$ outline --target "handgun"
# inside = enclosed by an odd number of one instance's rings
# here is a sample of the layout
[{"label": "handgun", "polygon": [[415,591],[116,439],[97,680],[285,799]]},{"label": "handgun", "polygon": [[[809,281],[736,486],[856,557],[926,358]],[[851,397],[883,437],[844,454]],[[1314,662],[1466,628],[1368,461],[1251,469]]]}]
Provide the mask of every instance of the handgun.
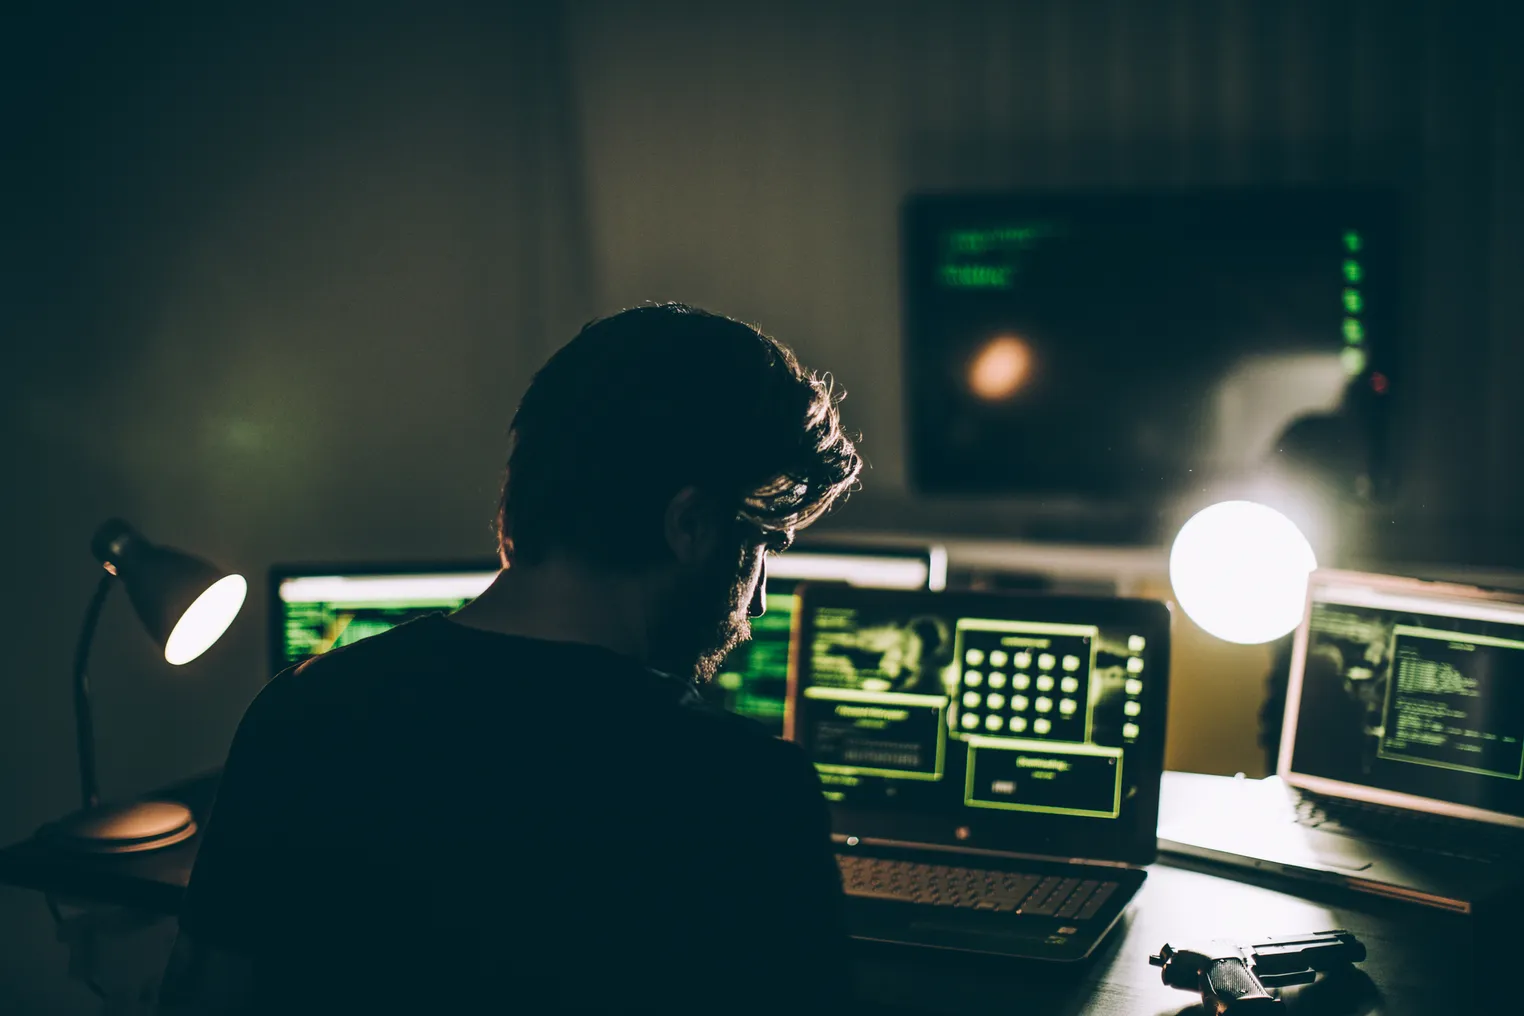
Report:
[{"label": "handgun", "polygon": [[1248,945],[1218,940],[1197,949],[1178,948],[1166,943],[1156,955],[1150,957],[1150,963],[1161,968],[1162,981],[1168,986],[1201,993],[1204,1009],[1213,1014],[1251,1013],[1279,1006],[1282,1002],[1265,989],[1313,982],[1318,974],[1366,959],[1366,948],[1352,933],[1341,929],[1304,935],[1269,938]]}]

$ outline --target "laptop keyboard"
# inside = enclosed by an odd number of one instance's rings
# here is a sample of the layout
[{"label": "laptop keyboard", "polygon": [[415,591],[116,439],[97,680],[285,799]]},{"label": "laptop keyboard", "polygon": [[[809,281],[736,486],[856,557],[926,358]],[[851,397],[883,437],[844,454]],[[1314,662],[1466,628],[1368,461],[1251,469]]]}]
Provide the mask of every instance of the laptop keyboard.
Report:
[{"label": "laptop keyboard", "polygon": [[1493,862],[1524,856],[1524,834],[1512,829],[1418,813],[1362,802],[1323,797],[1305,792],[1299,792],[1295,820],[1305,826],[1379,843],[1470,860]]},{"label": "laptop keyboard", "polygon": [[958,908],[1080,920],[1092,918],[1120,886],[1116,882],[1024,874],[1016,872],[950,866],[853,855],[837,855],[846,893],[852,896]]}]

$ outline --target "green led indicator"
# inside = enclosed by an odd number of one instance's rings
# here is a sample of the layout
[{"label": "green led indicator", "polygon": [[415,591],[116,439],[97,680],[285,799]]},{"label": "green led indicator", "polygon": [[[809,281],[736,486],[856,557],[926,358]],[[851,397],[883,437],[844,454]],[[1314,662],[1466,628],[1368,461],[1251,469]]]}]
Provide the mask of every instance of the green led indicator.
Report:
[{"label": "green led indicator", "polygon": [[1343,272],[1347,281],[1351,283],[1359,283],[1362,278],[1362,271],[1360,263],[1353,259],[1345,259],[1343,263]]},{"label": "green led indicator", "polygon": [[1363,303],[1360,292],[1356,289],[1352,288],[1345,288],[1343,291],[1343,304],[1346,311],[1351,314],[1358,314],[1362,311]]},{"label": "green led indicator", "polygon": [[1363,343],[1364,337],[1363,325],[1357,319],[1346,317],[1343,321],[1342,331],[1346,343],[1353,345],[1359,345]]},{"label": "green led indicator", "polygon": [[1352,346],[1344,349],[1340,355],[1341,363],[1348,377],[1358,377],[1365,369],[1367,359],[1364,350]]},{"label": "green led indicator", "polygon": [[1361,236],[1359,232],[1354,230],[1346,230],[1343,235],[1343,241],[1345,249],[1351,253],[1360,251],[1363,244]]}]

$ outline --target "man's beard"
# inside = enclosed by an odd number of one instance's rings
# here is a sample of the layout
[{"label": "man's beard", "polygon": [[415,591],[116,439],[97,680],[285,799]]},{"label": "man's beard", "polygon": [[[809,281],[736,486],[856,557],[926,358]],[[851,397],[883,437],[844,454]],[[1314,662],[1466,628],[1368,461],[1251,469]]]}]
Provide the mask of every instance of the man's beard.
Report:
[{"label": "man's beard", "polygon": [[712,680],[726,657],[737,647],[751,638],[751,628],[749,619],[743,618],[739,620],[728,618],[714,629],[711,636],[711,648],[701,652],[694,666],[693,677],[700,684],[706,684]]},{"label": "man's beard", "polygon": [[681,582],[667,604],[666,621],[654,635],[651,656],[654,666],[669,673],[691,677],[701,684],[711,681],[728,654],[752,636],[747,610],[747,590],[743,588],[744,554],[740,560],[722,560]]}]

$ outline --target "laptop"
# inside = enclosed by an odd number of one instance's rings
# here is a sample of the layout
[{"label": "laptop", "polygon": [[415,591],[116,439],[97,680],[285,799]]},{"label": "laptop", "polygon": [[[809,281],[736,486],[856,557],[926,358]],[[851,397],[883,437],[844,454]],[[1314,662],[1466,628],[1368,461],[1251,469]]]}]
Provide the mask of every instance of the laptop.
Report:
[{"label": "laptop", "polygon": [[941,546],[883,547],[860,545],[806,544],[767,559],[766,613],[751,622],[752,638],[732,651],[720,665],[713,680],[702,688],[704,697],[716,706],[758,721],[776,736],[782,736],[795,589],[801,581],[834,582],[873,588],[942,590],[946,582],[946,551]]},{"label": "laptop", "polygon": [[272,674],[310,658],[379,633],[425,614],[454,611],[483,592],[499,571],[496,561],[486,560],[453,563],[276,565],[269,571],[269,633]]},{"label": "laptop", "polygon": [[1382,575],[1324,570],[1310,578],[1307,610],[1295,637],[1277,775],[1262,781],[1168,773],[1159,830],[1160,850],[1299,879],[1330,883],[1468,914],[1477,903],[1513,885],[1524,850],[1524,596],[1481,588]]},{"label": "laptop", "polygon": [[816,766],[832,813],[833,836],[846,890],[850,931],[859,939],[1031,959],[1075,962],[1092,954],[1145,880],[1142,866],[1153,860],[1165,730],[1171,616],[1162,603],[1137,600],[900,591],[806,584],[797,593],[785,726]]}]

